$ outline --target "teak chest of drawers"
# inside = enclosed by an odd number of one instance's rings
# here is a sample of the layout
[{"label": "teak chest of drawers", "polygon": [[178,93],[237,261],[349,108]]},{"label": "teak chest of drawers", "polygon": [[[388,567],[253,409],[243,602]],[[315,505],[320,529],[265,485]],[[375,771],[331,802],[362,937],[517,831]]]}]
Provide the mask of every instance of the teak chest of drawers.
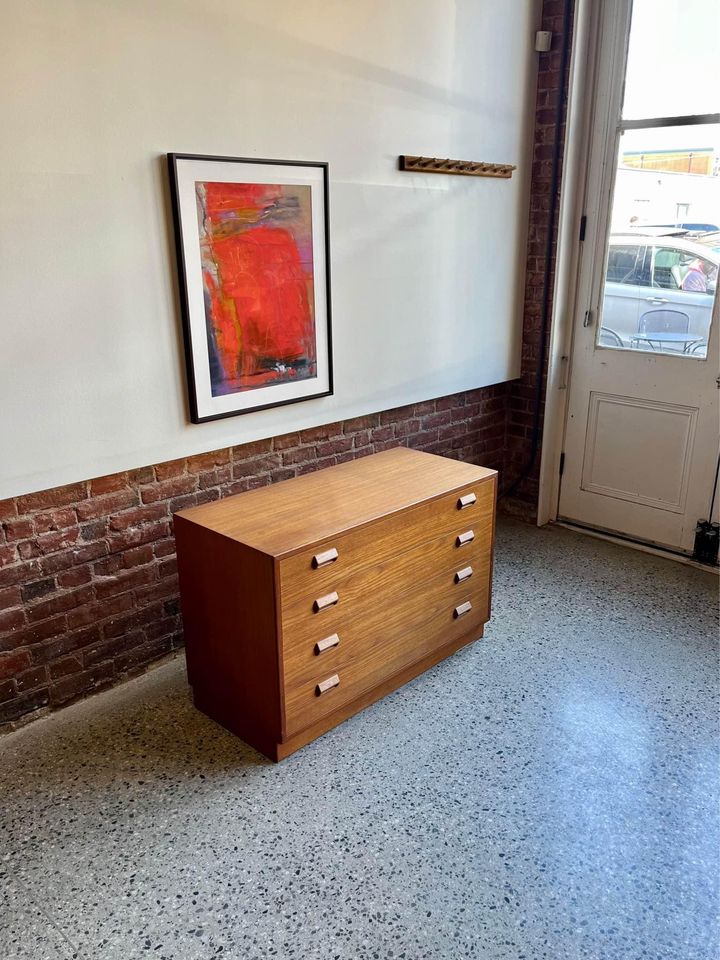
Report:
[{"label": "teak chest of drawers", "polygon": [[496,488],[496,471],[400,447],[396,449],[177,513],[175,527],[189,680],[197,707],[273,760],[279,760],[481,635],[489,617]]}]

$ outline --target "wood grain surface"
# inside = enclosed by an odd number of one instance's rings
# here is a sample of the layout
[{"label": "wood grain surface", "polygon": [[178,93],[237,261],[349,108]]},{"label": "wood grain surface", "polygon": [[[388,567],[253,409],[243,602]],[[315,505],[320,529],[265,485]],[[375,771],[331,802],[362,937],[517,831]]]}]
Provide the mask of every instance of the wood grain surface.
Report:
[{"label": "wood grain surface", "polygon": [[445,495],[449,491],[494,477],[496,471],[401,447],[266,487],[182,511],[178,515],[277,558],[312,544],[318,544],[342,531],[353,529],[413,505]]}]

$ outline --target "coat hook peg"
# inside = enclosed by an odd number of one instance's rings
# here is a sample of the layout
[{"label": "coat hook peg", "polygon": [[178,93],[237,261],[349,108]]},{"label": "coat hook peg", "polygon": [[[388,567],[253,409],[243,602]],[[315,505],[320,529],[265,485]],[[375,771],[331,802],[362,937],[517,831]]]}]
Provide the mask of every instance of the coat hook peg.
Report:
[{"label": "coat hook peg", "polygon": [[399,169],[411,172],[418,172],[439,173],[470,176],[482,176],[509,179],[516,168],[515,165],[495,163],[483,161],[455,160],[457,159],[401,155]]}]

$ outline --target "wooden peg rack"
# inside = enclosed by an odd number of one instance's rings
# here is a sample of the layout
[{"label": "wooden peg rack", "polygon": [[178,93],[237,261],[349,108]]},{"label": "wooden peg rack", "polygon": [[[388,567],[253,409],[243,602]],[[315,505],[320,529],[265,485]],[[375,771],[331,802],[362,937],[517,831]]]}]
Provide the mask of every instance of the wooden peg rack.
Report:
[{"label": "wooden peg rack", "polygon": [[418,156],[400,155],[399,160],[399,170],[409,172],[436,173],[509,179],[516,168],[516,165],[434,158]]}]

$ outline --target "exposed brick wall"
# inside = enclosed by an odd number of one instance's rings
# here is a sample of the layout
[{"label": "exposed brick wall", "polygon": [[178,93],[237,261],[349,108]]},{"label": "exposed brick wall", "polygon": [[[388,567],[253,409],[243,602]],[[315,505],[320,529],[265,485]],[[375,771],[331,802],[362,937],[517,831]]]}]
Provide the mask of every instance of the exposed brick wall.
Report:
[{"label": "exposed brick wall", "polygon": [[[551,190],[553,145],[558,97],[562,101],[561,150],[561,167],[565,135],[565,119],[569,78],[569,69],[561,76],[561,47],[563,35],[563,0],[544,0],[541,29],[553,31],[553,41],[550,53],[538,54],[539,64],[535,120],[528,237],[521,375],[520,379],[509,385],[508,394],[505,470],[505,490],[509,487],[527,465],[531,448],[532,428],[541,340],[541,318],[545,262]],[[502,501],[502,509],[531,520],[536,520],[539,491],[540,452],[533,468],[510,497]],[[554,276],[558,218],[557,211],[551,233],[551,296]],[[542,374],[542,426],[547,369],[547,353]],[[558,181],[558,201],[562,176]],[[546,345],[549,339],[549,324]]]},{"label": "exposed brick wall", "polygon": [[0,731],[125,678],[182,644],[172,514],[180,509],[282,480],[395,446],[404,445],[493,467],[502,467],[507,385],[503,384],[291,434],[0,501]]}]

